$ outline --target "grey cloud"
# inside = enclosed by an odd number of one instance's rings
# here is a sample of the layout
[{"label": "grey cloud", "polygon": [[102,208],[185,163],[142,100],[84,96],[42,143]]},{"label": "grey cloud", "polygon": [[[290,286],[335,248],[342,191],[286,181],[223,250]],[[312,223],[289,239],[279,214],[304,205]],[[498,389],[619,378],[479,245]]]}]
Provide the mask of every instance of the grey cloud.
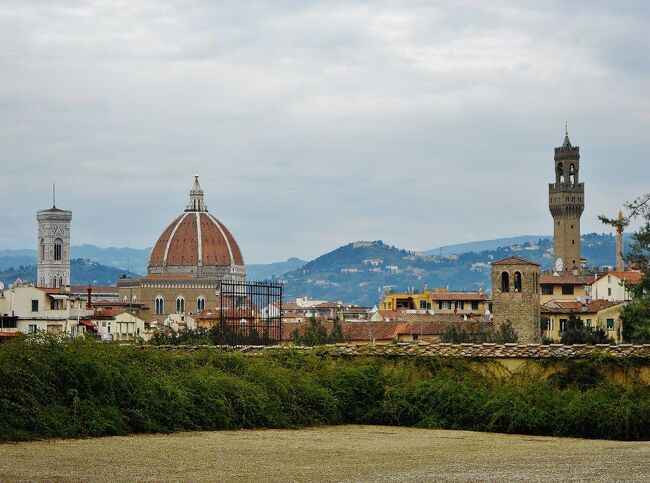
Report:
[{"label": "grey cloud", "polygon": [[49,204],[50,181],[58,181],[61,204],[74,210],[74,242],[147,247],[183,207],[193,171],[200,172],[209,207],[236,235],[248,261],[269,261],[291,256],[312,257],[356,238],[381,238],[400,246],[423,249],[455,241],[551,231],[545,184],[551,179],[553,147],[562,141],[564,120],[568,120],[572,140],[581,146],[588,204],[582,223],[586,231],[601,230],[595,215],[615,211],[623,201],[647,190],[650,107],[647,64],[649,15],[645,3],[567,2],[479,2],[217,2],[183,1],[121,3],[99,2],[4,2],[0,8],[0,157],[3,175],[0,180],[1,226],[12,227],[2,246],[23,247],[33,244],[35,211]]}]

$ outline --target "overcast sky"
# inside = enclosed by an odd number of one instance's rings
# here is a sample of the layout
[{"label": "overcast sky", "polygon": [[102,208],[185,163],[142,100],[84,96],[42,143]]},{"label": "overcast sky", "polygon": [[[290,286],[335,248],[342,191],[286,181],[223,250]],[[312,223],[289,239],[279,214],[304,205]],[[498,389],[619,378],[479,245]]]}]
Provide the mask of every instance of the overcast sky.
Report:
[{"label": "overcast sky", "polygon": [[296,256],[309,259],[356,239],[378,239],[407,249],[428,249],[444,244],[516,235],[552,233],[547,183],[553,181],[553,148],[561,144],[567,119],[571,141],[581,147],[581,175],[587,193],[582,232],[605,231],[595,217],[602,213],[615,214],[623,202],[650,190],[650,5],[647,1],[411,2],[230,1],[97,2],[0,0],[0,248],[32,248],[36,237],[35,211],[51,205],[51,182],[57,181],[57,206],[73,210],[73,244],[150,247],[168,223],[184,209],[195,171],[199,173],[210,211],[228,226],[238,241],[247,262],[269,262]]}]

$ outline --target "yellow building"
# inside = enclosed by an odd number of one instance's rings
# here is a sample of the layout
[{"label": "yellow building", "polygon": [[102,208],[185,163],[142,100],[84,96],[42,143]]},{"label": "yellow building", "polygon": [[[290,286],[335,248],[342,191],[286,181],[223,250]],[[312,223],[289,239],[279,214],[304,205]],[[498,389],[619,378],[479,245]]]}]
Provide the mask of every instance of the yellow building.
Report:
[{"label": "yellow building", "polygon": [[576,275],[569,271],[563,272],[555,272],[552,274],[545,274],[540,276],[540,284],[541,290],[540,301],[542,305],[553,300],[569,300],[573,301],[588,295],[586,287],[594,280],[590,275]]},{"label": "yellow building", "polygon": [[430,310],[437,314],[453,314],[484,315],[487,311],[492,312],[492,300],[481,292],[452,292],[447,289],[438,288],[431,290],[425,288],[421,293],[392,293],[389,289],[379,306],[379,310]]},{"label": "yellow building", "polygon": [[625,303],[602,300],[595,300],[585,303],[578,301],[570,301],[554,300],[542,305],[541,311],[542,317],[547,319],[547,328],[542,335],[556,342],[560,341],[570,315],[573,314],[581,320],[585,326],[591,329],[601,329],[617,343],[622,343],[622,323],[620,319],[620,312]]}]

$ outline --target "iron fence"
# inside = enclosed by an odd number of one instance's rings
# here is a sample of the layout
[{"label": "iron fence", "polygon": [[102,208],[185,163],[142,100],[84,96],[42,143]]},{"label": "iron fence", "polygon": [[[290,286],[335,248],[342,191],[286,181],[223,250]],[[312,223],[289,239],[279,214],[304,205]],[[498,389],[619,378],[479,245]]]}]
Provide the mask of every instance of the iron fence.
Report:
[{"label": "iron fence", "polygon": [[267,282],[249,281],[245,282],[233,281],[221,281],[220,286],[220,308],[220,343],[228,345],[270,345],[280,343],[282,339],[282,285],[274,282]]}]

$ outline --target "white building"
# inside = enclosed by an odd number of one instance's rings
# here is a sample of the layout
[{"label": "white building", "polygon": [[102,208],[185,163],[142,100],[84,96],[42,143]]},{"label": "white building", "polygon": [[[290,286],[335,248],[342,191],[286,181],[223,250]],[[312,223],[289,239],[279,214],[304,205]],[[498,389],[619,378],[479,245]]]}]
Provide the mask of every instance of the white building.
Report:
[{"label": "white building", "polygon": [[639,282],[643,275],[640,271],[611,271],[602,274],[596,277],[587,288],[587,294],[594,299],[599,299],[618,302],[631,300],[631,296],[629,290],[624,284],[635,284]]},{"label": "white building", "polygon": [[74,298],[60,288],[52,288],[36,287],[18,280],[18,284],[11,285],[0,293],[0,313],[18,317],[15,331],[26,333],[43,332],[67,334],[73,336],[83,334],[86,327],[80,323],[81,318],[88,316],[92,311],[87,311],[82,301]]}]

